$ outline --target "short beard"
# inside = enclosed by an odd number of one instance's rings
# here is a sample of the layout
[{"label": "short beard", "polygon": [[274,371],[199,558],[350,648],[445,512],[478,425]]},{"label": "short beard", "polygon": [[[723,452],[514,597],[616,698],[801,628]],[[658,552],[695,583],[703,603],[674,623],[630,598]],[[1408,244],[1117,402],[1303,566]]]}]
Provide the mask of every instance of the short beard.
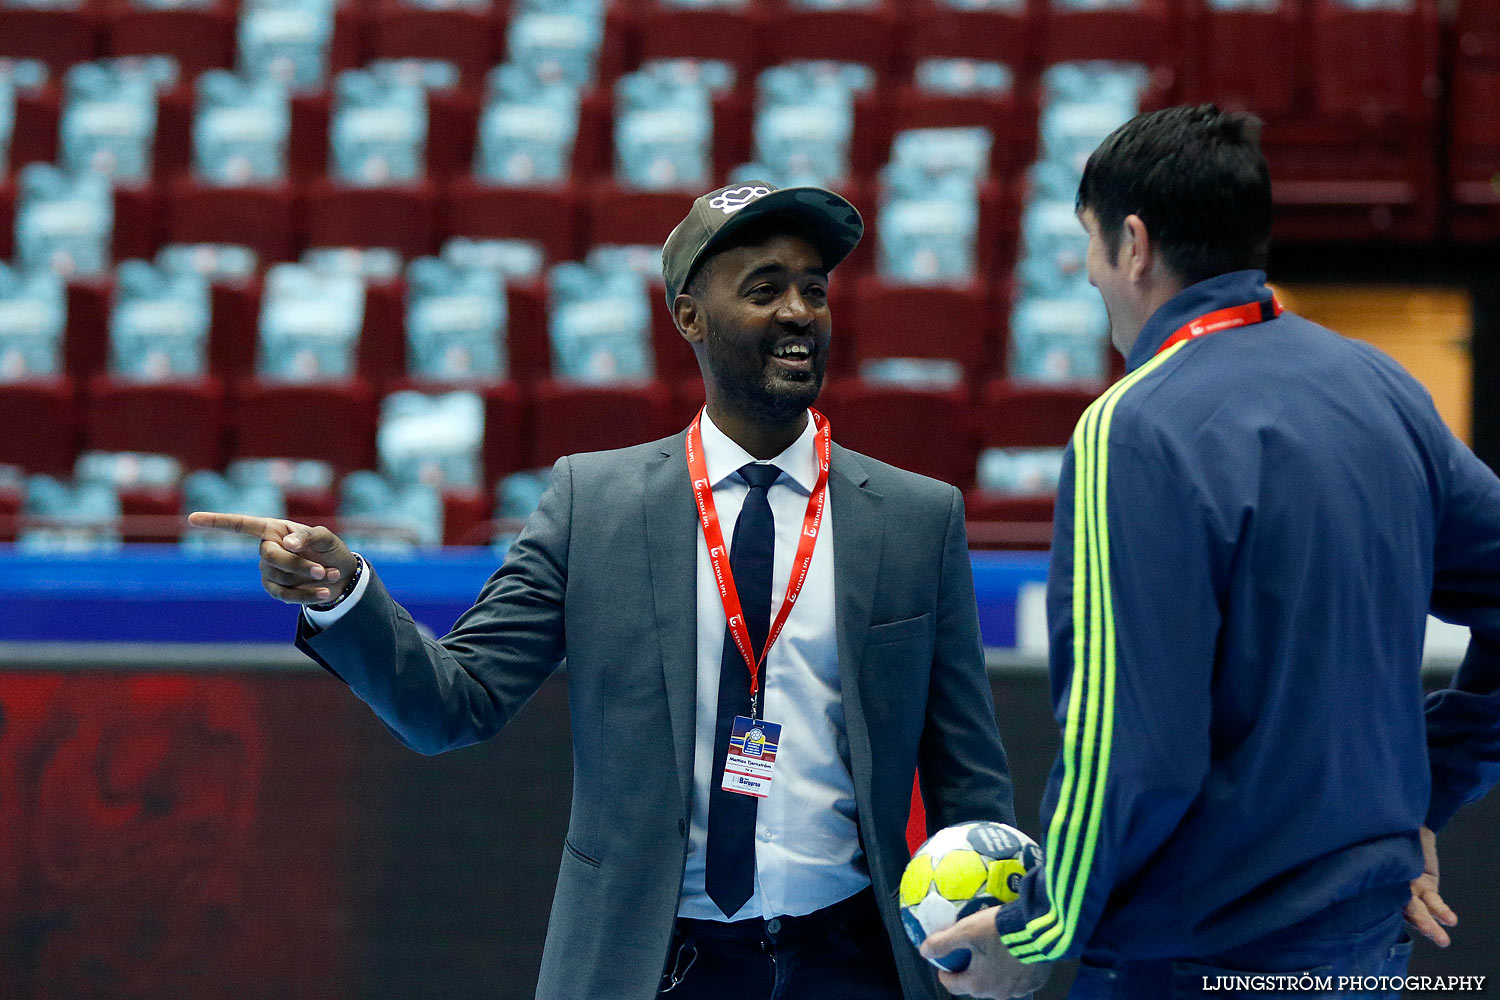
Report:
[{"label": "short beard", "polygon": [[708,362],[707,370],[723,401],[736,411],[760,424],[768,426],[782,426],[794,420],[816,402],[824,382],[827,364],[821,356],[814,365],[811,379],[805,382],[767,386],[763,381],[738,380],[732,370],[733,358],[722,351],[722,341],[716,336],[710,323],[704,343]]}]

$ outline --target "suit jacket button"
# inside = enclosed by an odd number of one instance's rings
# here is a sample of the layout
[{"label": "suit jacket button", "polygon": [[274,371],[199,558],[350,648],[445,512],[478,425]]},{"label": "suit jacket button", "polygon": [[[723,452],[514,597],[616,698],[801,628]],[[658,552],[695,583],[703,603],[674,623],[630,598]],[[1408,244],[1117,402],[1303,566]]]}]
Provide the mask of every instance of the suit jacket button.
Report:
[{"label": "suit jacket button", "polygon": [[685,819],[679,818],[678,824],[679,834],[682,835],[686,835],[687,831],[687,822]]}]

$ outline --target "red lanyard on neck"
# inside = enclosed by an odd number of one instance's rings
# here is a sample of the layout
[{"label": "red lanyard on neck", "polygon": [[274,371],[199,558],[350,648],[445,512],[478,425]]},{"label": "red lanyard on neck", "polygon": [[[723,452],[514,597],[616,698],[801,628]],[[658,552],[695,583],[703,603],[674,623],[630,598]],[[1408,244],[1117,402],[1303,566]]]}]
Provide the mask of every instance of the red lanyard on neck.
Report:
[{"label": "red lanyard on neck", "polygon": [[808,501],[786,595],[776,619],[772,622],[759,661],[755,658],[752,644],[733,577],[704,459],[701,428],[702,410],[694,420],[686,437],[686,455],[701,524],[730,633],[750,673],[751,715],[755,715],[760,668],[788,618],[806,580],[824,514],[831,457],[831,427],[826,418],[816,410],[809,410],[816,429],[815,448],[819,465],[817,480]]},{"label": "red lanyard on neck", "polygon": [[1173,333],[1155,353],[1160,354],[1179,343],[1228,329],[1260,323],[1278,317],[1284,309],[1274,291],[1269,298],[1212,312],[1196,318]]}]

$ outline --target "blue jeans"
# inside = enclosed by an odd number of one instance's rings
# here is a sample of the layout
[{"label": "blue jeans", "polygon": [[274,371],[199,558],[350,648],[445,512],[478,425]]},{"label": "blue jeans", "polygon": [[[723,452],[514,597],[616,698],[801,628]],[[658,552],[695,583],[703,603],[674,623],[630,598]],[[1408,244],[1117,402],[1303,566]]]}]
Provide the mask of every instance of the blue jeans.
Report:
[{"label": "blue jeans", "polygon": [[1359,990],[1339,980],[1405,976],[1413,945],[1405,932],[1399,911],[1366,930],[1271,948],[1252,945],[1214,958],[1122,962],[1106,967],[1082,962],[1068,1000],[1183,1000],[1187,998],[1214,998],[1225,1000],[1395,1000],[1400,989]]}]

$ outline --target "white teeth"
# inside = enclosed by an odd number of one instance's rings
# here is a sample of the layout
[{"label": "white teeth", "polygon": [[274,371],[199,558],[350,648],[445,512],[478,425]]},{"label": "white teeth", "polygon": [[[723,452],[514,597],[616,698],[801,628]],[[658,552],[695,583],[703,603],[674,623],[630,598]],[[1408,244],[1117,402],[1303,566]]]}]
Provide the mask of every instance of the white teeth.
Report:
[{"label": "white teeth", "polygon": [[773,351],[773,356],[778,358],[797,359],[804,359],[810,356],[810,348],[801,344],[786,344],[777,346]]}]

